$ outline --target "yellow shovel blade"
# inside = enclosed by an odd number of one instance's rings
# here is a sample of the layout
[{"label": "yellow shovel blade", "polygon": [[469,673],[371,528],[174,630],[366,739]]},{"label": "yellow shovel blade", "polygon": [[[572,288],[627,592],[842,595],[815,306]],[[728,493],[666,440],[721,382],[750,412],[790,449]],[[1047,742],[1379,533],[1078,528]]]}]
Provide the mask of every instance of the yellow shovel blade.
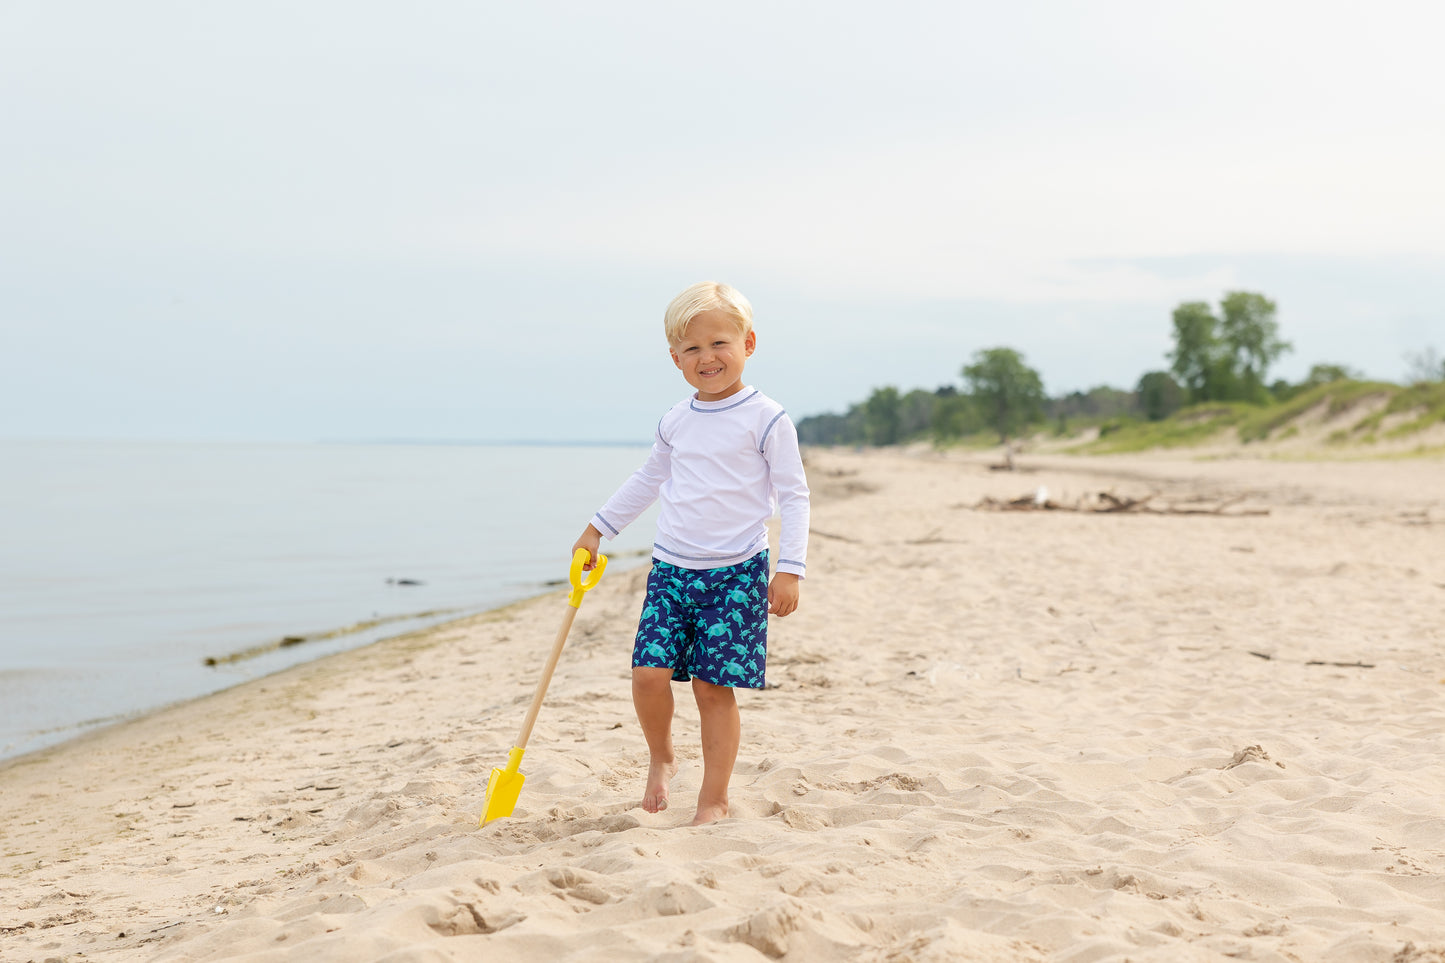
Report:
[{"label": "yellow shovel blade", "polygon": [[486,795],[486,808],[480,819],[480,826],[484,826],[496,818],[511,817],[526,777],[519,771],[523,750],[515,747],[511,751],[506,768],[494,768],[489,779]]}]

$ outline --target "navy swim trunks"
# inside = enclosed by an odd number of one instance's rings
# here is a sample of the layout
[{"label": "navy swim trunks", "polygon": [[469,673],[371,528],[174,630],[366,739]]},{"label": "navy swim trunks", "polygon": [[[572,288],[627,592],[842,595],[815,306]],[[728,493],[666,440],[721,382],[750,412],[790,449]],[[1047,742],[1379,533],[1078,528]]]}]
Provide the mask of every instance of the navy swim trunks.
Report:
[{"label": "navy swim trunks", "polygon": [[653,559],[633,654],[633,667],[672,668],[672,681],[686,682],[694,677],[719,686],[761,689],[765,684],[768,572],[768,551],[763,551],[743,563],[714,569],[690,570]]}]

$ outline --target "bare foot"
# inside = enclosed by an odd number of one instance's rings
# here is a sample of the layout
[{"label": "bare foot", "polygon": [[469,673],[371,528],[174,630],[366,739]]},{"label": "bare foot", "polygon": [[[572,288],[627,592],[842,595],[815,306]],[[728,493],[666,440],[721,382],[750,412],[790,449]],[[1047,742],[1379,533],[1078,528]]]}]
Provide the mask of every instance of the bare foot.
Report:
[{"label": "bare foot", "polygon": [[699,803],[697,811],[691,826],[699,826],[728,817],[728,804],[724,802],[719,804],[706,804]]},{"label": "bare foot", "polygon": [[644,810],[650,813],[662,812],[668,808],[669,784],[680,768],[675,759],[666,761],[654,759],[650,765],[646,789],[641,805]]}]

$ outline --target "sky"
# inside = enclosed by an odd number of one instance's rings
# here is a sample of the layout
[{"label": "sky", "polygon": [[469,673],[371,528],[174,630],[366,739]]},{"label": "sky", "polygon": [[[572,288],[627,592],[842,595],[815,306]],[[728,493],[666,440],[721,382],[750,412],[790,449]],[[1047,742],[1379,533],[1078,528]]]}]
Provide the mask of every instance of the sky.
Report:
[{"label": "sky", "polygon": [[786,3],[213,2],[7,2],[0,4],[0,437],[251,441],[442,440],[647,441],[659,415],[689,390],[667,355],[661,316],[672,295],[699,279],[728,281],[752,300],[759,346],[746,375],[798,419],[860,402],[875,388],[956,386],[975,351],[1004,345],[1020,351],[1054,396],[1103,384],[1130,389],[1146,371],[1166,368],[1173,308],[1249,289],[1276,301],[1281,335],[1294,345],[1269,375],[1299,380],[1315,362],[1345,364],[1367,377],[1401,381],[1410,354],[1445,342],[1445,63],[1436,50],[1445,8],[1429,3],[1236,2]]}]

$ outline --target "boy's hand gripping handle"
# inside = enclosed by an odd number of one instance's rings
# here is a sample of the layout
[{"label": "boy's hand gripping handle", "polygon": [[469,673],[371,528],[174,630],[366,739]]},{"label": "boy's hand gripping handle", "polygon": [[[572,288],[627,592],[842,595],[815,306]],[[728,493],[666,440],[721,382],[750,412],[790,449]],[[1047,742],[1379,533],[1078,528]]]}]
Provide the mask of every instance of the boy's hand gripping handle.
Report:
[{"label": "boy's hand gripping handle", "polygon": [[586,549],[579,548],[574,554],[569,573],[569,580],[571,587],[567,603],[574,608],[579,608],[584,594],[595,586],[600,581],[608,561],[608,556],[599,553],[595,567],[591,571],[589,577],[584,578],[583,569],[590,557]]}]

